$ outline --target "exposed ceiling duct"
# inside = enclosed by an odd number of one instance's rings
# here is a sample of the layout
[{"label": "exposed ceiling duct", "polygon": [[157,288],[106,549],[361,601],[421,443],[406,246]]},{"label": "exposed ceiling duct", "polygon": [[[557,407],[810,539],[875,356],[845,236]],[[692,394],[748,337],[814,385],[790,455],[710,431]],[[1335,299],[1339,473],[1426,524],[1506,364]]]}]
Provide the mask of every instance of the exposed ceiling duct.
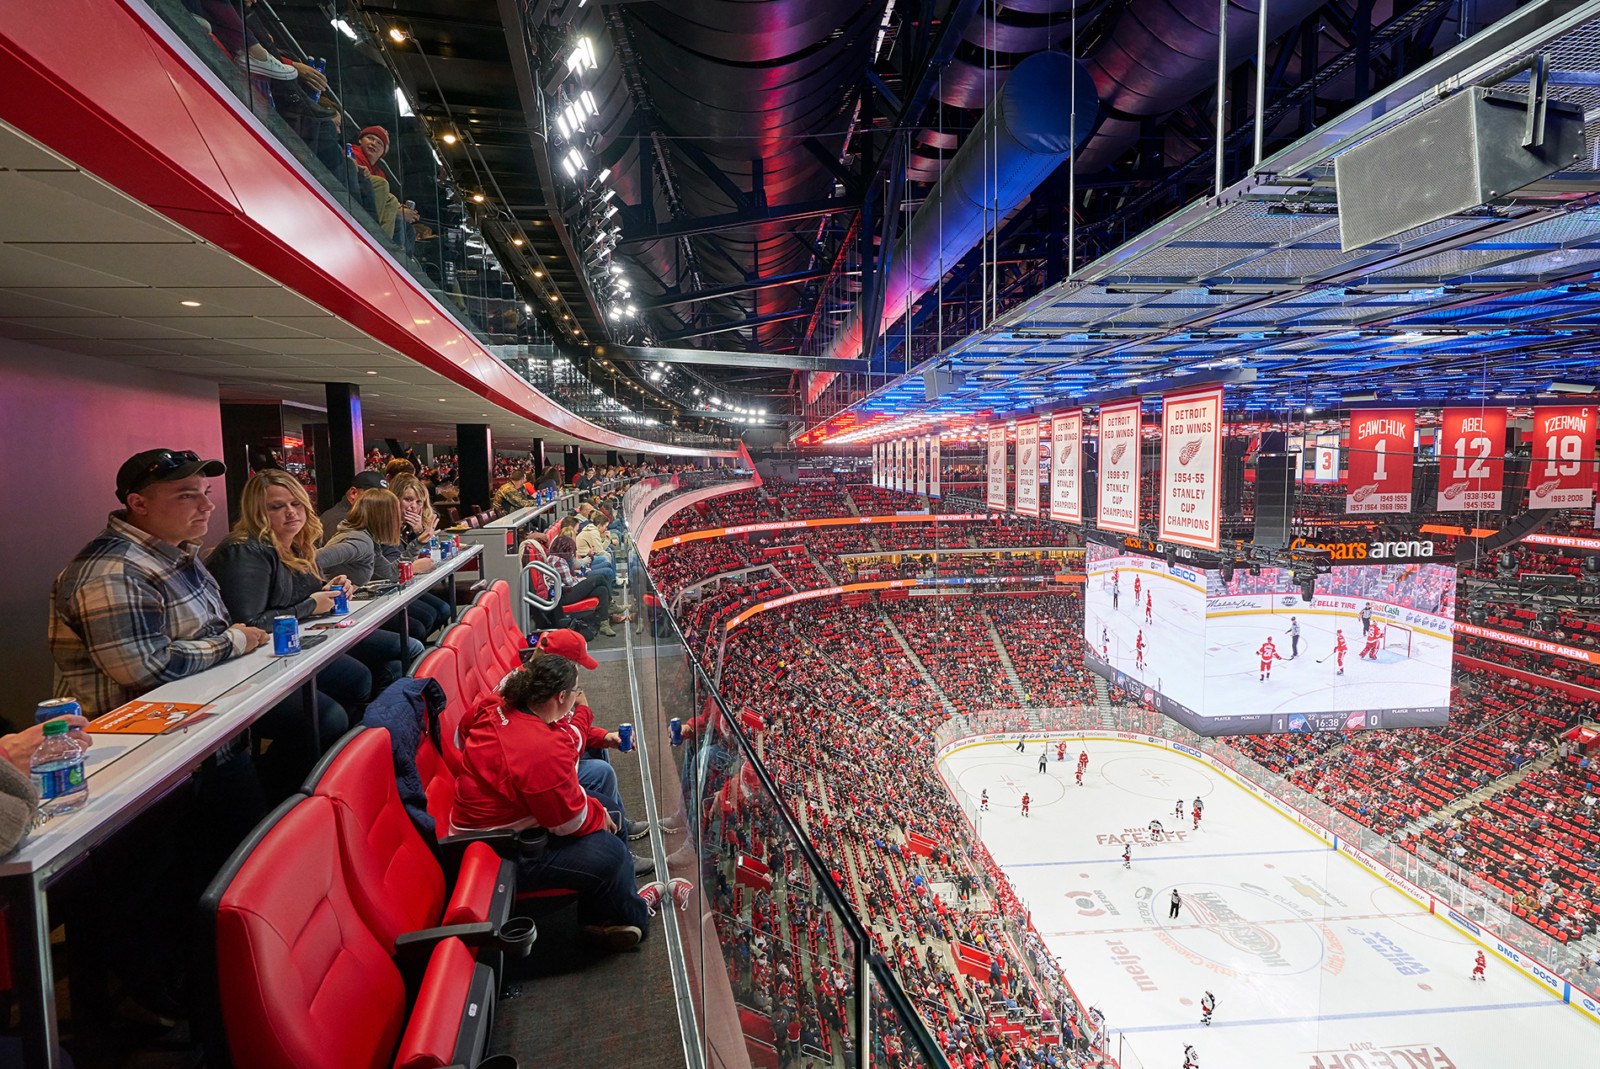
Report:
[{"label": "exposed ceiling duct", "polygon": [[[1019,63],[895,244],[883,281],[883,310],[880,330],[889,327],[981,241],[988,229],[1015,209],[1067,158],[1074,133],[1080,144],[1094,125],[1099,106],[1093,82],[1083,66],[1061,52],[1040,52]],[[863,315],[858,307],[826,351],[832,357],[857,358],[863,345]],[[814,374],[807,390],[813,399],[831,378],[831,373]],[[1076,119],[1067,102],[1076,101]]]}]

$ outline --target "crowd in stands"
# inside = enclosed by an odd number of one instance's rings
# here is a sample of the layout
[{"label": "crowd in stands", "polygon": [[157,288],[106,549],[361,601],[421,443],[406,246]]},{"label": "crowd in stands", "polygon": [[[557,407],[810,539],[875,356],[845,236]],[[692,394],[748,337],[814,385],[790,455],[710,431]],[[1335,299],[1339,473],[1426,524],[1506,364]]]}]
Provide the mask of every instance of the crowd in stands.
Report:
[{"label": "crowd in stands", "polygon": [[1070,587],[1059,593],[1036,596],[995,597],[983,599],[983,608],[1004,645],[1021,683],[1024,706],[1034,708],[1095,705],[1097,698],[1094,676],[1083,666],[1081,625],[1083,606],[1081,587]]},{"label": "crowd in stands", "polygon": [[910,598],[885,607],[885,613],[903,635],[941,691],[960,709],[1016,708],[1021,704],[1020,696],[1003,671],[998,671],[996,641],[982,612],[971,612],[967,597],[960,595],[950,597]]}]

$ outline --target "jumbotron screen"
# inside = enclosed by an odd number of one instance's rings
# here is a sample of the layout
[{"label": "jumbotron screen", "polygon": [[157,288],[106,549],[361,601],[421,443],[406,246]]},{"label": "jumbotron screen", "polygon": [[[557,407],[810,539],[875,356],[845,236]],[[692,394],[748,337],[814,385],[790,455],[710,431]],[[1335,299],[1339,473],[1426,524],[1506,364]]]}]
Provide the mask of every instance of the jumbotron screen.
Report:
[{"label": "jumbotron screen", "polygon": [[1455,565],[1418,560],[1338,565],[1315,581],[1313,601],[1305,602],[1288,569],[1261,567],[1258,575],[1241,566],[1226,584],[1220,573],[1093,542],[1088,545],[1085,602],[1086,666],[1203,736],[1445,725],[1449,715]]}]

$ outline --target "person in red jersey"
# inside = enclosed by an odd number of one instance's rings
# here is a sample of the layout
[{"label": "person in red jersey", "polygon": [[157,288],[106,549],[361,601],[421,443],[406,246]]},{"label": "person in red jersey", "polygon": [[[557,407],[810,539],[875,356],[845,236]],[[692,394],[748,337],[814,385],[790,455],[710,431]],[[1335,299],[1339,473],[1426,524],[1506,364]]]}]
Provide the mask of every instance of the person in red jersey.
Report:
[{"label": "person in red jersey", "polygon": [[1376,623],[1368,625],[1365,635],[1365,641],[1357,659],[1370,659],[1376,661],[1378,649],[1382,633]]},{"label": "person in red jersey", "polygon": [[1269,636],[1258,650],[1259,663],[1259,676],[1258,681],[1263,681],[1269,679],[1273,660],[1282,660],[1271,637]]}]

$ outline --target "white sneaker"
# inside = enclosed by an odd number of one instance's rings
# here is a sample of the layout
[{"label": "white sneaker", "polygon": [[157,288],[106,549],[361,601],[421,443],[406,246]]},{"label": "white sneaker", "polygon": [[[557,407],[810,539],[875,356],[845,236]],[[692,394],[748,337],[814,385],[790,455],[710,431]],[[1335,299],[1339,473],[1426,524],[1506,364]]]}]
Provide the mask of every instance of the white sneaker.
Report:
[{"label": "white sneaker", "polygon": [[257,75],[277,80],[294,80],[299,76],[295,68],[271,56],[259,57],[242,53],[234,58],[250,75]]}]

